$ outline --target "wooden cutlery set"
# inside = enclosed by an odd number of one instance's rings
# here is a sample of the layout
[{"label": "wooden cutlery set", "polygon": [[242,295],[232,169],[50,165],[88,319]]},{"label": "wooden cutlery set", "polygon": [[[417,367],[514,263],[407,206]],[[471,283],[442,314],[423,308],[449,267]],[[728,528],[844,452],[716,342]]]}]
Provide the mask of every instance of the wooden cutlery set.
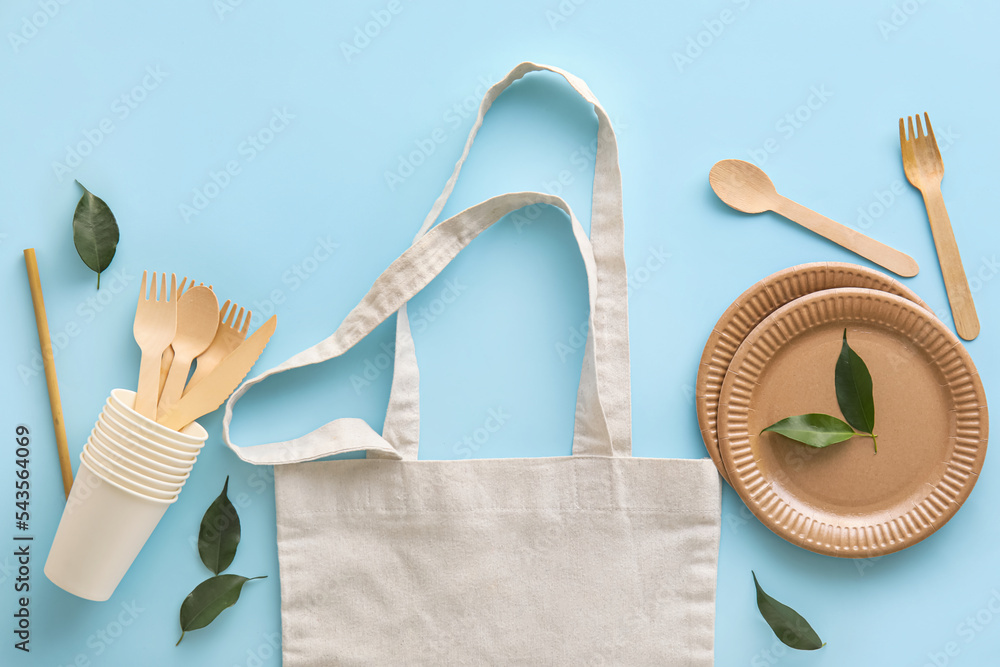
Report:
[{"label": "wooden cutlery set", "polygon": [[166,274],[160,274],[158,287],[155,271],[147,286],[148,274],[144,271],[133,330],[135,339],[142,351],[135,406],[137,412],[171,429],[179,430],[199,417],[217,408],[239,384],[259,357],[275,328],[276,320],[274,315],[247,339],[251,313],[226,300],[220,310],[217,298],[211,287],[189,283],[185,277],[178,288],[175,275],[171,274],[168,287]]},{"label": "wooden cutlery set", "polygon": [[[940,188],[944,167],[929,118],[925,112],[926,133],[919,115],[898,121],[903,165],[907,179],[923,196],[957,332],[965,341],[978,337],[980,327],[969,287]],[[713,166],[709,179],[714,192],[729,206],[746,213],[758,213],[771,210],[903,277],[915,276],[919,269],[915,260],[903,253],[821,215],[778,194],[769,178],[756,165],[740,160],[723,160]]]}]

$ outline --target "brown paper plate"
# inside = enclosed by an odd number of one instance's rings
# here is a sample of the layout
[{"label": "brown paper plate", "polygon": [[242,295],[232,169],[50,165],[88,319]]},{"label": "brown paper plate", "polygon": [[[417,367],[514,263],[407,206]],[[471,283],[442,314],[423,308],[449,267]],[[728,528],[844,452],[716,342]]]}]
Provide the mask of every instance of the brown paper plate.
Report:
[{"label": "brown paper plate", "polygon": [[[986,454],[988,421],[984,390],[971,358],[956,336],[932,314],[906,299],[880,291],[850,288],[821,291],[801,298],[777,310],[756,327],[737,350],[723,384],[719,425],[722,455],[734,488],[752,512],[775,533],[792,543],[815,552],[842,557],[870,557],[898,551],[925,538],[949,520],[967,498],[977,480]],[[875,432],[880,438],[876,455],[870,438],[858,437],[820,450],[760,430],[783,418],[816,411],[841,417],[835,393],[834,369],[846,327],[849,344],[868,364],[874,384]]]},{"label": "brown paper plate", "polygon": [[901,296],[930,310],[917,295],[897,281],[875,270],[849,263],[822,262],[795,266],[768,276],[745,291],[725,312],[716,324],[707,342],[700,362],[695,390],[697,415],[705,446],[723,478],[728,482],[729,478],[721,457],[717,433],[717,413],[723,380],[737,348],[756,326],[775,310],[799,297],[822,290],[846,287],[858,287],[880,290]]}]

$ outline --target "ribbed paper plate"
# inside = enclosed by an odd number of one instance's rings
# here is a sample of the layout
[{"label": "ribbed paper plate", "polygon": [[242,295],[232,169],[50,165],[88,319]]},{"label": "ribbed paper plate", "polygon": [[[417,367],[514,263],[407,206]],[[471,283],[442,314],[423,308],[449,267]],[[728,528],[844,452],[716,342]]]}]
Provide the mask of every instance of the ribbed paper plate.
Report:
[{"label": "ribbed paper plate", "polygon": [[[847,288],[822,291],[802,297],[775,311],[753,330],[735,353],[721,391],[719,429],[722,455],[733,487],[755,515],[780,537],[811,551],[839,557],[870,557],[898,551],[923,539],[948,522],[970,494],[983,464],[987,446],[988,420],[984,389],[970,356],[955,335],[928,311],[901,297],[874,290]],[[880,437],[877,455],[869,438],[859,437],[820,450],[760,430],[785,417],[818,411],[840,417],[833,373],[845,328],[849,344],[867,363],[874,383],[875,433]]]},{"label": "ribbed paper plate", "polygon": [[745,291],[725,312],[716,324],[706,344],[699,367],[695,390],[697,415],[705,446],[723,478],[728,482],[729,477],[721,458],[717,433],[717,414],[722,384],[729,365],[738,347],[755,326],[780,307],[795,299],[811,293],[832,288],[855,287],[874,289],[896,294],[927,308],[917,295],[897,281],[877,271],[856,264],[831,262],[806,264],[792,267],[768,276]]}]

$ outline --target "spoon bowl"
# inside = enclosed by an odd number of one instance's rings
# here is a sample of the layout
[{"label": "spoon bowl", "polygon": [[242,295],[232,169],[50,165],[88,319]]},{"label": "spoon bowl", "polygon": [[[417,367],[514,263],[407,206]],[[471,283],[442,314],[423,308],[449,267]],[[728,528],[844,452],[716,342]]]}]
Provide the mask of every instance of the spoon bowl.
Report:
[{"label": "spoon bowl", "polygon": [[715,163],[710,172],[709,179],[711,187],[723,202],[735,209],[747,213],[754,214],[772,210],[775,199],[779,196],[773,183],[763,171],[752,163],[734,159],[728,159]]}]

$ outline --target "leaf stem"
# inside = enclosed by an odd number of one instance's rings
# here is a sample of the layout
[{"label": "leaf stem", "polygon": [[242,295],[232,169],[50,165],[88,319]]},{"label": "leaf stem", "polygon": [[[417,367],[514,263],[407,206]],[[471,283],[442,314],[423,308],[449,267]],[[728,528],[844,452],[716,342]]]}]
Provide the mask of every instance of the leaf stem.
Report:
[{"label": "leaf stem", "polygon": [[873,433],[867,434],[867,435],[872,438],[874,446],[874,451],[877,455],[878,448],[877,450],[877,437],[878,436]]}]

